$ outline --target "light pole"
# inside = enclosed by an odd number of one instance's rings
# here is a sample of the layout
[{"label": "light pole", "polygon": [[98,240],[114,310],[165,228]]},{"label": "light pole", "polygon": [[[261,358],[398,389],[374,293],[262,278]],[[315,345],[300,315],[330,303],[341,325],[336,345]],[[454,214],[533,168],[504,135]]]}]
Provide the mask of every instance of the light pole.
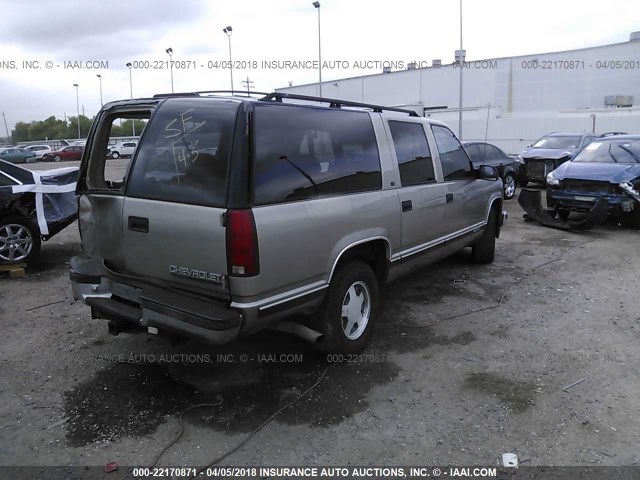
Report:
[{"label": "light pole", "polygon": [[100,74],[98,74],[96,75],[99,80],[100,90],[100,96],[101,106],[105,105],[103,103],[102,86],[102,78]]},{"label": "light pole", "polygon": [[5,129],[7,137],[7,142],[11,141],[10,140],[10,137],[7,124],[6,117],[4,112],[2,112],[2,114],[4,121]]},{"label": "light pole", "polygon": [[464,61],[466,53],[463,49],[462,12],[462,0],[459,1],[460,7],[460,49],[456,53],[456,59],[459,60],[460,71],[459,84],[459,116],[458,121],[459,125],[458,132],[458,137],[462,142],[462,120],[463,112],[462,114],[463,102],[463,77]]},{"label": "light pole", "polygon": [[233,93],[234,88],[233,77],[233,65],[232,61],[231,44],[231,38],[232,30],[233,30],[231,26],[228,26],[223,29],[223,32],[227,35],[228,39],[229,57],[230,80],[231,82],[231,92]]},{"label": "light pole", "polygon": [[[129,68],[130,78],[130,98],[133,99],[132,80],[132,64],[133,63],[129,62],[125,65]],[[135,119],[132,119],[132,134],[135,138],[136,133],[135,130]]]},{"label": "light pole", "polygon": [[76,91],[77,109],[77,127],[78,139],[81,139],[80,122],[79,115],[80,117],[79,100],[79,84],[76,83],[72,86],[76,87]]},{"label": "light pole", "polygon": [[319,67],[319,96],[322,97],[322,77],[321,42],[321,29],[320,10],[320,6],[321,6],[319,1],[314,1],[313,6],[317,9],[318,15],[318,45]]},{"label": "light pole", "polygon": [[172,61],[173,49],[170,47],[166,49],[166,53],[169,54],[170,59],[169,61],[170,65],[171,85],[171,92],[174,93],[173,71],[173,63]]}]

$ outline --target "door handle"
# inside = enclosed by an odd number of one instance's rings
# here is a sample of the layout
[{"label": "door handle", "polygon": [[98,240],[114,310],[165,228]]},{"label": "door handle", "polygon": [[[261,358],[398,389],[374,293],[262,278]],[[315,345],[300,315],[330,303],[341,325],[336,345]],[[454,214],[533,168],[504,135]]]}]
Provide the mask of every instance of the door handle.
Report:
[{"label": "door handle", "polygon": [[407,212],[412,210],[412,201],[410,200],[406,200],[408,201],[402,201],[402,212]]},{"label": "door handle", "polygon": [[134,231],[145,233],[148,233],[149,229],[149,220],[148,218],[133,216],[128,216],[128,226],[129,230]]},{"label": "door handle", "polygon": [[447,193],[446,196],[446,203],[449,203],[453,201],[453,193]]}]

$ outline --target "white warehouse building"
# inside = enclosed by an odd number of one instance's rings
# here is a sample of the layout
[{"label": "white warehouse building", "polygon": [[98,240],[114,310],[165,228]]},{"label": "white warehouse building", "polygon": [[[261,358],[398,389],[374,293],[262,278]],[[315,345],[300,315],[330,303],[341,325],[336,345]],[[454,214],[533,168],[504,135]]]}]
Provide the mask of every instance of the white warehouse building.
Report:
[{"label": "white warehouse building", "polygon": [[[633,32],[628,42],[567,51],[465,62],[463,73],[463,115],[462,140],[485,140],[499,146],[509,153],[517,153],[543,135],[550,132],[600,133],[618,131],[640,134],[640,32]],[[418,68],[409,63],[407,69],[345,79],[322,81],[322,96],[367,103],[410,108],[422,115],[444,121],[458,134],[459,88],[460,68],[458,62],[441,66],[436,59],[430,67]],[[277,91],[317,96],[319,92],[318,83],[276,89]]]}]

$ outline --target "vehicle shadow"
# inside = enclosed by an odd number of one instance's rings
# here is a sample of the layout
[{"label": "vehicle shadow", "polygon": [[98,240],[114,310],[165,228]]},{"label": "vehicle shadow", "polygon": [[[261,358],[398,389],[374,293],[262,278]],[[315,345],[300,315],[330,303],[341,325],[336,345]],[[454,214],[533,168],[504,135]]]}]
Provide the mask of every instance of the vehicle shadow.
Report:
[{"label": "vehicle shadow", "polygon": [[468,253],[464,252],[436,264],[429,270],[412,274],[389,285],[384,294],[382,313],[373,342],[363,355],[328,355],[316,351],[313,346],[293,335],[267,330],[222,346],[214,347],[189,341],[173,346],[164,339],[142,335],[121,335],[98,341],[91,361],[101,363],[93,377],[64,393],[65,413],[70,419],[67,426],[67,440],[72,447],[125,437],[139,437],[153,433],[166,420],[193,405],[216,402],[222,396],[223,404],[191,413],[186,421],[226,433],[243,433],[252,431],[280,408],[295,400],[322,379],[316,387],[274,420],[282,424],[322,428],[340,423],[369,409],[370,393],[373,388],[393,381],[403,371],[396,361],[399,353],[427,348],[433,345],[468,344],[476,339],[469,331],[448,338],[425,329],[418,335],[405,336],[406,329],[394,322],[411,323],[410,310],[404,318],[397,309],[402,302],[412,304],[433,303],[450,296],[472,298],[485,295],[489,288],[466,286],[449,290],[435,286],[468,274],[461,272],[463,264],[468,267]]}]

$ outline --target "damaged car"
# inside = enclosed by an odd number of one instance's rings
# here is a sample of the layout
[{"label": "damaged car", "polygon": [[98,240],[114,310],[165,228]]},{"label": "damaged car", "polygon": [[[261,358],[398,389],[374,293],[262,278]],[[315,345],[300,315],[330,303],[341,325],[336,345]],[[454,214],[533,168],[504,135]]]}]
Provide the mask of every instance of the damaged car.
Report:
[{"label": "damaged car", "polygon": [[594,134],[564,133],[551,133],[541,138],[525,150],[519,155],[518,160],[521,164],[520,174],[520,186],[525,187],[530,183],[544,184],[547,174],[554,170],[564,163],[572,159],[579,151],[598,137]]},{"label": "damaged car", "polygon": [[562,220],[566,220],[572,212],[590,212],[600,199],[606,200],[609,214],[619,218],[620,222],[635,228],[640,228],[640,135],[617,135],[597,139],[585,147],[572,161],[565,163],[547,175],[547,206]]},{"label": "damaged car", "polygon": [[71,167],[39,172],[30,171],[0,159],[0,264],[26,263],[38,255],[42,240],[47,241],[77,219],[77,203],[75,191],[78,174],[78,167]]}]

